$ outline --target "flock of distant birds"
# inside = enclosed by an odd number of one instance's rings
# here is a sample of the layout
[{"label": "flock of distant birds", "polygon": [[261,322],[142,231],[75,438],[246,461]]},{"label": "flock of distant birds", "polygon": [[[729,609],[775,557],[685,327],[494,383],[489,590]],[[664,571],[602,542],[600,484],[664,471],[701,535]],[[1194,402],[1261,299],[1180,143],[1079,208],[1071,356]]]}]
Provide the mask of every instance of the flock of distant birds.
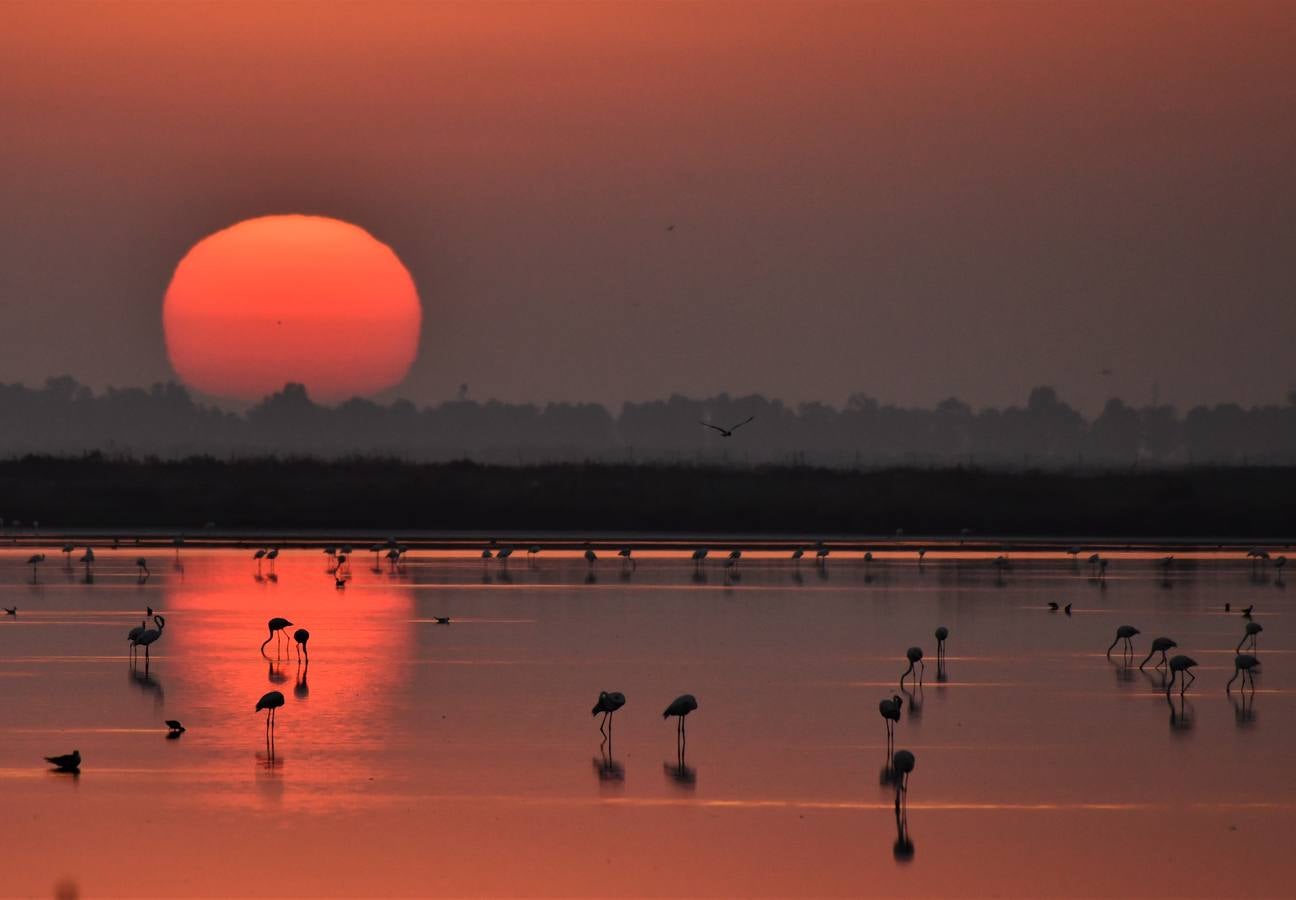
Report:
[{"label": "flock of distant birds", "polygon": [[[888,765],[883,777],[894,785],[896,818],[900,834],[896,847],[897,857],[913,853],[907,837],[907,809],[908,781],[917,761],[912,751],[895,749],[895,725],[900,721],[904,700],[898,693],[879,702],[879,713],[885,724]],[[1152,668],[1170,676],[1163,682],[1168,701],[1177,682],[1181,698],[1195,681],[1196,660],[1184,654],[1167,655],[1179,645],[1171,637],[1156,636],[1138,668],[1142,670],[1158,653],[1161,657]],[[1231,693],[1234,682],[1241,678],[1240,690],[1255,689],[1255,672],[1260,666],[1257,640],[1264,627],[1253,620],[1254,604],[1240,611],[1246,622],[1242,638],[1235,648],[1234,673],[1226,685],[1226,693]],[[140,646],[144,648],[146,668],[151,646],[164,636],[166,618],[147,607],[146,619],[127,633],[131,658],[136,660]],[[698,709],[698,700],[690,693],[675,698],[663,711],[663,719],[677,717],[677,747],[680,773],[688,771],[684,764],[687,716]],[[601,691],[590,713],[602,717],[599,727],[605,746],[611,746],[613,715],[625,706],[626,696],[618,691]],[[276,690],[265,693],[255,704],[254,712],[266,712],[266,737],[269,753],[273,756],[276,713],[287,702],[283,693]],[[345,587],[353,547],[346,545],[323,547],[331,562],[328,570],[339,589]],[[1119,625],[1106,656],[1122,644],[1122,664],[1131,668],[1135,654],[1133,639],[1142,632],[1132,625]],[[907,666],[898,681],[903,692],[906,678],[920,686],[926,669],[922,647],[912,646],[905,651]],[[374,555],[374,570],[381,571],[379,560],[383,555],[393,568],[401,563],[409,549],[393,539],[368,547]],[[261,655],[273,640],[277,656],[294,623],[282,616],[267,620],[268,636],[260,647]],[[55,770],[79,774],[82,758],[78,749],[69,754],[45,757]],[[309,663],[309,631],[300,627],[291,634],[299,662]],[[514,551],[511,546],[500,547],[493,541],[480,553],[483,560],[494,558],[506,563]],[[1092,577],[1104,581],[1109,561],[1096,552],[1087,557]],[[934,630],[938,668],[943,666],[949,629],[943,625]],[[261,548],[252,555],[259,572],[264,561],[273,564],[280,552],[278,548]],[[1272,561],[1268,552],[1256,547],[1246,553],[1253,567]],[[820,541],[812,547],[817,564],[825,565],[831,550]],[[701,566],[711,553],[707,547],[697,547],[689,555],[695,566]],[[727,572],[738,564],[743,551],[733,548],[723,560]],[[176,738],[186,730],[178,720],[167,720],[168,737]],[[622,547],[617,554],[625,566],[635,566],[632,547]],[[89,573],[95,559],[93,548],[87,547],[79,560]],[[150,576],[146,558],[136,559],[141,583]],[[587,544],[582,555],[591,568],[598,560],[598,554]],[[811,548],[797,547],[789,558],[798,565]],[[1279,555],[1271,563],[1280,580],[1287,560]],[[991,561],[1000,574],[1008,565],[1006,553]],[[533,561],[544,548],[536,543],[527,548],[527,557]],[[1167,573],[1175,561],[1172,555],[1161,558],[1159,566]],[[42,552],[26,560],[34,569],[46,559]],[[75,547],[70,544],[62,548],[70,566]],[[1076,561],[1082,553],[1081,547],[1072,547],[1066,552]],[[920,547],[916,551],[920,568],[928,551]],[[449,626],[451,617],[435,616],[433,622]],[[872,563],[872,552],[864,552],[864,564]],[[1059,611],[1058,602],[1048,602],[1049,611]],[[172,541],[178,555],[183,537]],[[9,616],[17,615],[16,606],[4,609]],[[1071,616],[1070,602],[1061,611]]]}]

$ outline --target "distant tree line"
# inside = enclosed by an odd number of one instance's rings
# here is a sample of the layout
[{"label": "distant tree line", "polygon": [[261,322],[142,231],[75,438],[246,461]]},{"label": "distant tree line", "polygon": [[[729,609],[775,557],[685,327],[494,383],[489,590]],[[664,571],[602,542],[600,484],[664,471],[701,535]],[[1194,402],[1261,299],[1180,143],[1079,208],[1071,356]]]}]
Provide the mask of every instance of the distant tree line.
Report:
[{"label": "distant tree line", "polygon": [[[461,459],[508,464],[585,461],[819,465],[838,467],[918,466],[1119,467],[1138,465],[1280,465],[1296,463],[1296,393],[1285,404],[1245,408],[1236,404],[1194,407],[1182,415],[1170,405],[1131,406],[1113,397],[1097,417],[1089,421],[1046,386],[1033,388],[1024,406],[976,409],[952,397],[931,408],[906,408],[879,402],[864,394],[852,394],[842,409],[818,401],[794,406],[758,395],[695,399],[676,395],[664,400],[624,404],[617,414],[595,403],[518,404],[460,399],[420,408],[405,399],[383,404],[357,398],[332,407],[315,404],[302,386],[291,384],[239,414],[195,400],[184,387],[171,383],[95,392],[66,376],[49,379],[42,388],[0,384],[0,455],[103,453],[112,456],[179,458],[198,454],[227,458],[270,454],[330,458],[365,455],[429,462]],[[702,420],[728,426],[750,416],[756,421],[729,439],[701,426]]]}]

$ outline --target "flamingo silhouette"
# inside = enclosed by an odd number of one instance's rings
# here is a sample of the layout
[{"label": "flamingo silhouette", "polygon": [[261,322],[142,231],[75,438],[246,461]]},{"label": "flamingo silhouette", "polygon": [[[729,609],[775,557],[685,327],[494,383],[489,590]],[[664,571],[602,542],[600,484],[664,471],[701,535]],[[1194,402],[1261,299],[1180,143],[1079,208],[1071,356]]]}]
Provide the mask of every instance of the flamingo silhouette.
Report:
[{"label": "flamingo silhouette", "polygon": [[1180,690],[1181,696],[1190,684],[1195,681],[1195,676],[1190,670],[1198,664],[1195,660],[1185,655],[1177,655],[1169,660],[1170,679],[1166,687],[1167,698],[1178,674],[1180,682]]},{"label": "flamingo silhouette", "polygon": [[915,675],[916,683],[921,683],[922,673],[925,672],[925,664],[923,661],[923,652],[921,648],[916,646],[908,648],[906,655],[909,663],[908,667],[902,675],[900,681],[901,688],[903,688],[905,678],[914,672],[915,663],[921,667],[919,673]]},{"label": "flamingo silhouette", "polygon": [[888,758],[890,758],[894,742],[894,726],[900,721],[903,699],[898,695],[894,695],[889,699],[885,699],[879,702],[879,711],[884,720],[886,728]]},{"label": "flamingo silhouette", "polygon": [[1234,651],[1240,653],[1243,647],[1249,640],[1251,649],[1255,650],[1257,647],[1257,638],[1259,633],[1263,631],[1263,626],[1259,623],[1253,621],[1246,623],[1244,636]]},{"label": "flamingo silhouette", "polygon": [[944,658],[945,654],[945,642],[949,634],[949,629],[944,626],[940,626],[935,629],[934,635],[937,641],[937,656],[938,662]]},{"label": "flamingo silhouette", "polygon": [[1235,659],[1235,673],[1226,685],[1226,693],[1230,692],[1232,683],[1241,675],[1242,679],[1241,689],[1245,690],[1246,685],[1249,677],[1253,691],[1255,687],[1254,678],[1254,670],[1260,666],[1258,658],[1250,654],[1236,654]]},{"label": "flamingo silhouette", "polygon": [[276,710],[285,704],[285,696],[278,690],[268,692],[261,697],[256,704],[254,712],[267,711],[266,725],[267,733],[267,740],[269,740],[274,728]]},{"label": "flamingo silhouette", "polygon": [[297,650],[297,657],[299,660],[304,656],[308,662],[309,656],[307,645],[310,638],[310,632],[303,628],[298,628],[293,635]]},{"label": "flamingo silhouette", "polygon": [[698,702],[692,694],[682,694],[670,703],[663,713],[663,719],[673,716],[678,717],[677,734],[678,741],[682,742],[686,739],[685,732],[685,717],[698,708]]},{"label": "flamingo silhouette", "polygon": [[140,626],[133,627],[128,633],[129,650],[133,655],[136,651],[140,636],[144,633],[147,627],[147,620],[142,620]]},{"label": "flamingo silhouette", "polygon": [[915,766],[916,761],[913,753],[906,750],[899,750],[892,756],[892,767],[896,789],[896,808],[898,813],[902,805],[902,796],[904,800],[903,805],[907,805],[908,780]]},{"label": "flamingo silhouette", "polygon": [[603,713],[603,718],[600,723],[600,730],[604,737],[611,739],[612,715],[624,705],[627,700],[622,692],[610,692],[602,691],[599,696],[591,712],[593,717]]},{"label": "flamingo silhouette", "polygon": [[1177,647],[1177,643],[1173,639],[1166,637],[1157,637],[1152,641],[1151,648],[1147,656],[1138,666],[1141,671],[1149,660],[1158,652],[1161,654],[1161,660],[1155,668],[1159,668],[1167,663],[1166,651]]},{"label": "flamingo silhouette", "polygon": [[282,617],[272,617],[267,623],[269,634],[268,639],[261,644],[260,650],[263,655],[265,646],[272,640],[276,640],[276,649],[278,654],[279,646],[278,638],[281,634],[286,638],[285,629],[294,623]]},{"label": "flamingo silhouette", "polygon": [[135,560],[135,564],[139,572],[139,579],[142,581],[150,577],[151,573],[148,567],[146,559],[141,557]]},{"label": "flamingo silhouette", "polygon": [[149,659],[149,653],[150,645],[161,638],[165,625],[165,619],[160,615],[155,615],[153,618],[156,628],[146,630],[136,638],[136,644],[145,647],[146,657],[146,666]]},{"label": "flamingo silhouette", "polygon": [[1132,637],[1137,635],[1141,632],[1132,626],[1128,625],[1120,625],[1117,630],[1115,638],[1111,645],[1108,649],[1106,655],[1110,659],[1110,652],[1123,640],[1125,645],[1124,652],[1132,657],[1133,653]]}]

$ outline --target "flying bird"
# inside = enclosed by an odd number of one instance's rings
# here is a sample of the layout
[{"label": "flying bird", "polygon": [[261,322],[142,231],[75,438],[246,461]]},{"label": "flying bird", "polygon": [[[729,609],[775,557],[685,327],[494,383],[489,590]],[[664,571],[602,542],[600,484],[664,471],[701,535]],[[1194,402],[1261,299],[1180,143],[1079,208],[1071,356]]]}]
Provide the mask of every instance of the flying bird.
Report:
[{"label": "flying bird", "polygon": [[755,416],[750,416],[749,418],[728,428],[718,426],[705,422],[698,422],[704,426],[718,432],[722,438],[732,437],[734,432],[739,428],[749,423],[754,420]]}]

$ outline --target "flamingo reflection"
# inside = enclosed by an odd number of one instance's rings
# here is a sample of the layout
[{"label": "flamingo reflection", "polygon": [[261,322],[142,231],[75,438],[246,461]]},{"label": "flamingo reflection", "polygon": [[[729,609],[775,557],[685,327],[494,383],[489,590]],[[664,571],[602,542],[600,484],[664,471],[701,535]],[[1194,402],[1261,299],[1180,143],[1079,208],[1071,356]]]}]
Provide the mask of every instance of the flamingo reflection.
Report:
[{"label": "flamingo reflection", "polygon": [[685,746],[682,740],[677,745],[677,756],[674,764],[667,762],[663,762],[663,771],[672,782],[685,789],[692,790],[696,788],[697,774],[697,769],[686,764]]},{"label": "flamingo reflection", "polygon": [[309,666],[309,658],[303,663],[299,661],[297,668],[296,678],[293,691],[295,697],[300,700],[306,699],[309,694],[308,676]]}]

